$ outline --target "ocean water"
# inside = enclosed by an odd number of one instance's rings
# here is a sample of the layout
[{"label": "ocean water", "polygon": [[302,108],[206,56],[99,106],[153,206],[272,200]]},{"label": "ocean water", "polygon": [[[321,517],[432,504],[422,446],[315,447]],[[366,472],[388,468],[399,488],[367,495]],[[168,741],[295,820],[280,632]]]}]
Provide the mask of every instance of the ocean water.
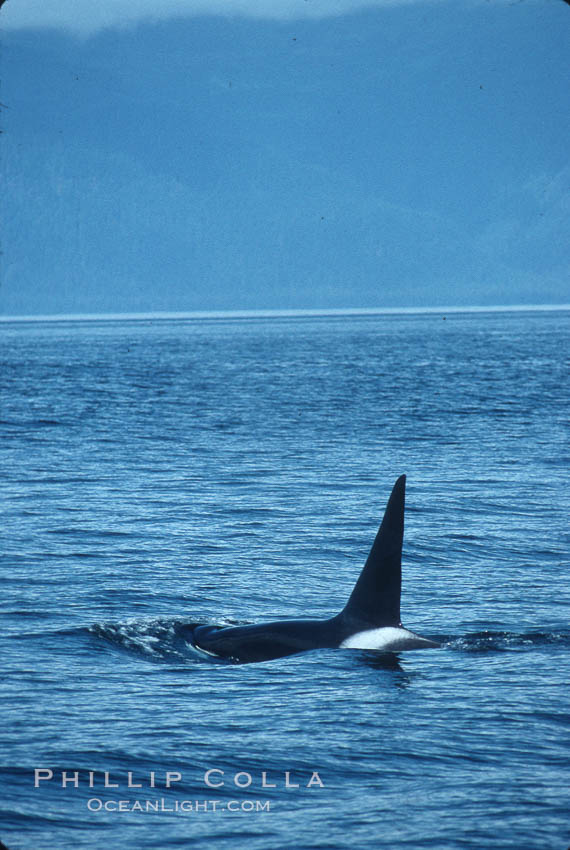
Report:
[{"label": "ocean water", "polygon": [[[0,327],[2,498],[1,755],[0,837],[9,850],[55,848],[398,848],[565,850],[569,843],[568,630],[569,313],[514,312],[198,320],[3,323]],[[179,636],[180,623],[254,623],[269,619],[330,616],[342,609],[368,553],[393,482],[404,471],[408,476],[401,612],[405,626],[443,642],[441,649],[387,655],[361,650],[320,650],[259,664],[237,665],[200,657]]]}]

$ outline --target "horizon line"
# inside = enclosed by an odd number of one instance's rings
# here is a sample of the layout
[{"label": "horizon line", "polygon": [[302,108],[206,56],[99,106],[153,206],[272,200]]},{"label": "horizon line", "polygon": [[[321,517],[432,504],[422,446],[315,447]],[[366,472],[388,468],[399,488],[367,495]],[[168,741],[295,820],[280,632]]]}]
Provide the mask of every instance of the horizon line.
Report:
[{"label": "horizon line", "polygon": [[570,304],[535,304],[533,305],[450,306],[434,307],[338,308],[311,308],[230,310],[170,311],[102,313],[81,313],[0,315],[0,323],[51,322],[126,321],[147,321],[243,319],[274,318],[309,318],[343,316],[404,315],[446,313],[453,314],[464,313],[541,312],[570,311]]}]

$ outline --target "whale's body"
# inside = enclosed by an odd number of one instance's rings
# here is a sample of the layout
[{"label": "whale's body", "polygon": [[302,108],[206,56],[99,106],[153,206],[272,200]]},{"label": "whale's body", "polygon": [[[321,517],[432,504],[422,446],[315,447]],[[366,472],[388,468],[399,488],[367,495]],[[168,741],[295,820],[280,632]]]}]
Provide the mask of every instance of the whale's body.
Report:
[{"label": "whale's body", "polygon": [[233,627],[223,627],[200,625],[192,628],[192,643],[199,650],[211,656],[220,657],[239,663],[264,661],[314,649],[337,648],[373,650],[392,653],[412,649],[435,648],[440,645],[432,640],[417,635],[403,627],[400,619],[401,561],[404,528],[405,478],[403,474],[395,483],[380,527],[371,550],[346,606],[338,615],[326,620],[292,620]]}]

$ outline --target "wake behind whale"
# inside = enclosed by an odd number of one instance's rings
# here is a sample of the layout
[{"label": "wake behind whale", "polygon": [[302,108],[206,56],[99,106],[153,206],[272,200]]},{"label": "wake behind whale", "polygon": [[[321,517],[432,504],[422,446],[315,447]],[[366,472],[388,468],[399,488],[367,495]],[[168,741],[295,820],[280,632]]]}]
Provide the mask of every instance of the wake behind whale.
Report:
[{"label": "wake behind whale", "polygon": [[400,611],[401,581],[401,562],[404,527],[405,489],[406,476],[402,475],[396,482],[389,499],[382,522],[368,557],[346,605],[338,615],[326,620],[295,620],[231,627],[189,624],[185,628],[187,638],[191,645],[206,655],[239,663],[266,661],[314,649],[340,648],[373,650],[391,653],[414,649],[437,648],[440,644],[410,631],[402,626]]}]

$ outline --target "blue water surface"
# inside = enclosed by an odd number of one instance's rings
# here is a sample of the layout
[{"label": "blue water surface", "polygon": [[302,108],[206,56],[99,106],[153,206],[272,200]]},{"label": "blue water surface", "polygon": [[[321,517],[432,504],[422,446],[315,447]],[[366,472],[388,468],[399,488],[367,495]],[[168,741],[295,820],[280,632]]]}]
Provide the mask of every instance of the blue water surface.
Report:
[{"label": "blue water surface", "polygon": [[[564,850],[568,845],[568,563],[569,469],[568,315],[567,311],[235,319],[3,323],[1,327],[2,581],[2,783],[0,837],[10,850],[53,848],[398,848]],[[392,485],[399,474],[408,473],[402,604],[403,624],[443,643],[442,649],[388,655],[358,650],[321,650],[259,664],[233,665],[200,656],[181,637],[179,625],[191,622],[238,624],[293,617],[330,617],[343,607],[368,553]]]}]

